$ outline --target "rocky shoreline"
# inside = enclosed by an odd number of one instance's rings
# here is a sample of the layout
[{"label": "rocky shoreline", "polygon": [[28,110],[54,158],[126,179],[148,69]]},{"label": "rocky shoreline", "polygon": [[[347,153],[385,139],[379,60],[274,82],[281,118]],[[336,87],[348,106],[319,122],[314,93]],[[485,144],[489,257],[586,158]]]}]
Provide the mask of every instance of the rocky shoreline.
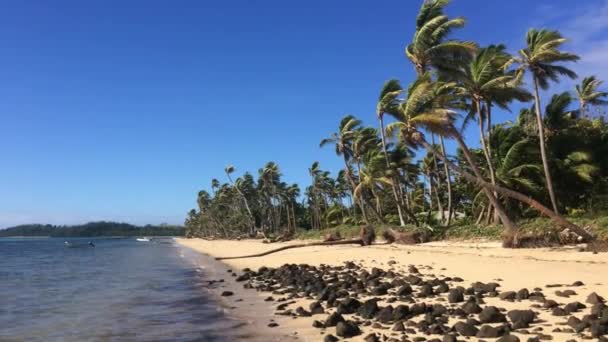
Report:
[{"label": "rocky shoreline", "polygon": [[433,243],[415,246],[375,245],[366,247],[348,246],[319,246],[289,250],[264,257],[217,261],[213,258],[263,252],[268,246],[257,241],[179,239],[179,243],[205,255],[214,272],[208,287],[223,301],[230,314],[247,322],[260,339],[266,341],[333,341],[337,340],[360,341],[558,341],[606,340],[608,310],[602,296],[608,293],[605,275],[608,265],[606,255],[580,252],[569,248],[522,250],[505,250],[496,243]]},{"label": "rocky shoreline", "polygon": [[[394,261],[386,270],[375,267],[369,270],[353,262],[348,262],[341,266],[319,266],[287,264],[277,268],[262,267],[255,271],[246,268],[238,275],[230,271],[245,289],[252,289],[269,294],[265,301],[277,302],[275,314],[299,318],[313,318],[312,325],[320,330],[320,340],[331,341],[363,335],[364,341],[455,341],[471,337],[504,341],[530,341],[553,340],[558,333],[562,338],[569,336],[572,341],[595,338],[604,341],[608,341],[604,336],[608,331],[608,309],[603,298],[595,293],[588,294],[586,303],[566,300],[584,283],[578,281],[568,284],[549,284],[544,291],[540,288],[511,291],[502,290],[499,281],[489,283],[475,282],[466,286],[462,278],[436,276],[431,267],[425,267],[423,272],[413,265],[409,265],[404,273]],[[508,310],[485,302],[490,298],[507,303],[520,303],[528,308]],[[548,324],[538,317],[541,312],[564,318],[562,323]],[[547,290],[559,288],[554,294],[564,300],[559,302],[548,298]],[[298,304],[302,300],[309,301],[308,308]],[[277,324],[270,323],[271,328]]]}]

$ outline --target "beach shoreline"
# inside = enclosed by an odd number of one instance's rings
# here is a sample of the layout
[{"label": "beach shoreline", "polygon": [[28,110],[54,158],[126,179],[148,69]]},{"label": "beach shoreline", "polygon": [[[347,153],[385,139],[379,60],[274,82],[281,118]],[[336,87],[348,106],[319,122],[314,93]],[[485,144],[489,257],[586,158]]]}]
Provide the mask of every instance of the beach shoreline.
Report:
[{"label": "beach shoreline", "polygon": [[[262,266],[275,268],[287,264],[305,264],[317,267],[321,265],[340,266],[347,262],[355,262],[368,270],[374,267],[407,273],[406,268],[413,264],[423,274],[438,278],[445,277],[463,278],[462,287],[477,282],[500,282],[500,292],[515,291],[522,289],[542,289],[547,298],[562,304],[578,301],[584,303],[590,293],[595,292],[604,296],[608,295],[608,255],[579,252],[577,248],[503,249],[497,242],[436,242],[413,246],[395,245],[377,245],[365,247],[354,246],[318,246],[293,249],[258,258],[236,259],[217,261],[212,258],[236,256],[257,253],[297,242],[265,244],[258,240],[210,240],[177,238],[177,243],[209,257],[208,261],[217,270],[223,269],[224,274],[216,273],[208,276],[224,278],[226,282],[215,290],[215,295],[220,297],[234,316],[247,321],[254,331],[275,334],[284,340],[288,338],[303,341],[321,341],[325,334],[335,334],[335,329],[319,329],[312,326],[314,320],[325,319],[326,315],[294,318],[290,316],[277,315],[275,309],[279,303],[263,301],[273,294],[243,288],[243,282],[236,282],[228,269],[240,275],[245,268],[256,271]],[[562,326],[566,319],[538,309],[538,319],[545,327],[544,333],[551,336],[554,341],[578,340],[578,336],[568,333],[555,333],[550,330]],[[528,307],[523,301],[506,302],[496,298],[486,298],[487,303],[510,310]],[[576,281],[585,284],[574,289],[576,293],[564,298],[556,295],[553,286],[560,285],[558,290],[569,289]],[[363,334],[348,340],[361,341],[370,332],[387,333],[390,338],[400,334],[364,327]],[[295,309],[298,305],[308,309],[311,299],[298,298],[288,308]],[[232,291],[234,295],[221,298],[222,291]],[[532,336],[512,333],[524,340]],[[268,328],[268,323],[277,322],[278,327]],[[255,308],[253,315],[249,308]]]}]

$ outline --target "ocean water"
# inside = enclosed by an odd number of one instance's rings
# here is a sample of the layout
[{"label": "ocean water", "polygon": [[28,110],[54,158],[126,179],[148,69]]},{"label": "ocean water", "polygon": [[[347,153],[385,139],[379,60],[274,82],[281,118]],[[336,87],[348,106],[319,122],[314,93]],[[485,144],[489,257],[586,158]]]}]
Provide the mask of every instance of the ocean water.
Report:
[{"label": "ocean water", "polygon": [[[91,239],[41,238],[0,238],[0,341],[231,341],[243,339],[242,323],[227,317],[223,310],[208,294],[205,288],[204,272],[194,266],[196,255],[176,245],[172,239],[156,239],[151,242],[139,242],[134,239],[100,238]],[[68,248],[63,243],[67,240],[80,245],[92,241],[96,247]]]}]

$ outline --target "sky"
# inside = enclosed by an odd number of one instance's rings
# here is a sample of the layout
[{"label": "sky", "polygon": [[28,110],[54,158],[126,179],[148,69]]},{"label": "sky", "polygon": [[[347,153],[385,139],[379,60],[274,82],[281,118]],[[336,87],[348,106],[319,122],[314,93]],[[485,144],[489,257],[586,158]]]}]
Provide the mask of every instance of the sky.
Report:
[{"label": "sky", "polygon": [[[0,2],[0,228],[25,223],[74,224],[97,220],[118,220],[137,224],[182,223],[188,210],[195,207],[197,191],[209,188],[212,177],[226,182],[223,167],[233,163],[239,175],[246,171],[254,173],[268,161],[277,161],[286,182],[308,186],[307,168],[317,160],[323,169],[337,171],[342,165],[331,148],[319,149],[319,141],[336,130],[341,116],[352,113],[369,125],[376,125],[374,113],[379,90],[385,79],[398,78],[406,85],[414,80],[414,70],[402,51],[412,36],[420,0],[316,0],[298,1],[270,0],[196,1],[132,0],[126,1],[26,0]],[[452,37],[476,41],[483,45],[504,42],[513,53],[522,47],[528,27],[559,28],[571,41],[567,47],[582,56],[582,62],[571,66],[582,76],[594,74],[608,80],[608,0],[514,0],[508,1],[454,0],[447,11],[450,16],[466,16],[468,25]],[[465,136],[474,147],[479,138],[472,129]],[[498,113],[498,120],[514,119],[514,113]],[[564,82],[555,88],[570,89],[573,83]]]}]

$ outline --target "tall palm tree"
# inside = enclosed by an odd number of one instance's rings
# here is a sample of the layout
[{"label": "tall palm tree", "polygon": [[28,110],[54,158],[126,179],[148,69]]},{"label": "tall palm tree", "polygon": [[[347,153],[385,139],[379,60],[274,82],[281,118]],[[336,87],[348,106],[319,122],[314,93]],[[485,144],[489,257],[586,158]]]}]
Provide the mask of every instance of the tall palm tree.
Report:
[{"label": "tall palm tree", "polygon": [[539,30],[535,29],[530,29],[527,34],[526,39],[527,46],[523,49],[519,51],[519,56],[513,60],[520,64],[519,70],[523,71],[526,70],[531,73],[534,85],[534,93],[536,117],[539,135],[541,155],[547,188],[553,209],[557,214],[558,210],[557,201],[555,197],[545,146],[546,142],[544,132],[544,128],[541,110],[541,103],[539,91],[539,87],[546,90],[549,86],[549,81],[558,82],[561,75],[565,76],[573,79],[577,77],[575,72],[562,65],[555,63],[574,61],[579,60],[579,56],[572,53],[564,52],[558,50],[567,40],[557,31],[543,29]]},{"label": "tall palm tree", "polygon": [[459,62],[467,60],[476,48],[476,44],[472,42],[452,40],[447,39],[449,35],[454,29],[463,27],[465,24],[465,19],[460,17],[451,19],[444,13],[444,9],[450,2],[450,0],[428,0],[423,3],[417,16],[415,33],[411,43],[406,46],[405,53],[408,59],[414,64],[416,71],[419,76],[433,68],[441,73],[450,71],[457,67]]},{"label": "tall palm tree", "polygon": [[310,192],[312,212],[311,215],[311,222],[313,229],[320,229],[321,227],[320,211],[318,197],[319,197],[318,180],[321,170],[319,166],[319,162],[315,161],[312,165],[308,170],[311,177],[311,185]]},{"label": "tall palm tree", "polygon": [[255,225],[255,220],[252,212],[250,208],[249,203],[246,197],[241,190],[239,186],[240,182],[235,183],[232,179],[230,175],[234,172],[235,172],[235,167],[232,165],[227,165],[224,170],[230,182],[236,190],[239,195],[241,198],[244,204],[250,220],[252,233]]},{"label": "tall palm tree", "polygon": [[362,213],[364,221],[369,222],[367,216],[364,204],[361,200],[357,200],[354,195],[354,190],[356,187],[356,183],[352,173],[351,160],[353,156],[353,150],[352,146],[358,130],[360,128],[361,122],[352,115],[347,115],[341,120],[338,132],[332,133],[330,138],[323,139],[320,143],[320,147],[323,147],[329,144],[334,144],[336,153],[338,156],[342,156],[345,166],[346,176],[350,184],[351,195],[353,199],[358,205]]},{"label": "tall palm tree", "polygon": [[582,115],[587,115],[589,105],[604,105],[608,104],[608,92],[597,90],[602,84],[604,82],[596,78],[596,76],[590,76],[583,79],[581,85],[576,85],[575,90],[580,103],[580,110]]},{"label": "tall palm tree", "polygon": [[[392,79],[384,83],[381,90],[377,106],[376,114],[379,121],[379,129],[381,136],[382,148],[386,163],[387,168],[390,168],[390,164],[387,149],[384,124],[384,113],[394,111],[397,109],[398,103],[398,97],[403,90],[398,80]],[[394,177],[391,187],[393,195],[396,205],[401,226],[405,226],[405,222],[403,212],[403,210],[397,189],[400,186],[397,184],[398,178]]]},{"label": "tall palm tree", "polygon": [[[508,103],[514,100],[527,101],[533,99],[530,93],[520,86],[520,79],[515,71],[506,72],[505,67],[511,58],[505,51],[505,45],[491,45],[485,48],[480,49],[470,63],[455,73],[459,83],[458,91],[468,99],[470,111],[469,115],[465,120],[465,124],[472,116],[476,116],[478,124],[481,145],[492,184],[496,184],[496,176],[488,142],[491,127],[490,120],[490,108],[493,102],[504,108],[508,108]],[[488,121],[488,126],[484,126],[484,121]]]}]

